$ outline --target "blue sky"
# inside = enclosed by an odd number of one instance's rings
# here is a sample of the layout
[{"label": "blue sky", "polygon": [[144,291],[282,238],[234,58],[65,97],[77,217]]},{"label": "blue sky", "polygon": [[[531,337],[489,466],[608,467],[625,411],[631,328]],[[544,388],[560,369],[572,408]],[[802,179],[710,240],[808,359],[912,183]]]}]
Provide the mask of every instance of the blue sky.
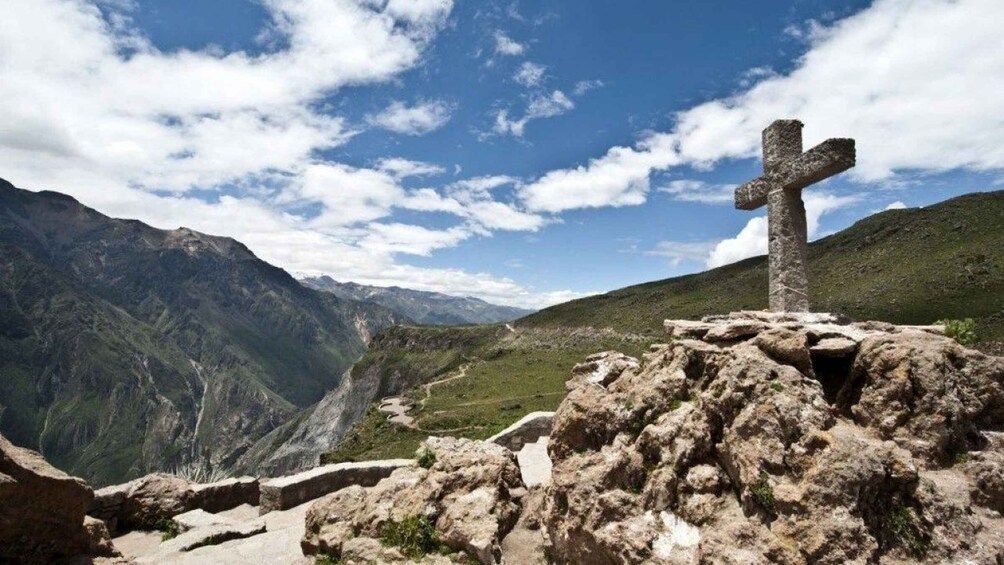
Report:
[{"label": "blue sky", "polygon": [[596,292],[700,270],[765,252],[765,213],[733,210],[731,188],[759,174],[759,131],[777,117],[803,119],[807,147],[829,136],[857,138],[859,167],[805,192],[813,237],[821,237],[888,206],[923,206],[962,193],[1004,186],[1004,56],[994,22],[1004,21],[1004,5],[992,0],[937,0],[706,2],[383,0],[2,0],[7,16],[0,26],[0,99],[15,101],[0,106],[0,175],[25,188],[62,190],[112,216],[139,218],[164,229],[184,226],[241,239],[261,257],[297,274],[328,274],[338,279],[478,296],[495,302],[537,307]]}]

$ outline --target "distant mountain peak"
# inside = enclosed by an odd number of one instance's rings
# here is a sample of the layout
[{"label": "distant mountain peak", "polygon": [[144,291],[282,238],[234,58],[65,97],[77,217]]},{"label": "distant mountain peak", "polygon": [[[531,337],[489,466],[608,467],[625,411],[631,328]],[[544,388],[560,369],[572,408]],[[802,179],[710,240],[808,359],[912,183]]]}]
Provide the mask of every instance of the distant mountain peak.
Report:
[{"label": "distant mountain peak", "polygon": [[506,306],[496,305],[475,297],[459,297],[436,292],[414,290],[396,286],[386,287],[370,286],[352,282],[340,282],[327,275],[316,277],[308,277],[300,279],[301,284],[314,289],[329,292],[343,298],[376,303],[422,324],[441,325],[478,324],[507,322],[526,316],[534,311]]}]

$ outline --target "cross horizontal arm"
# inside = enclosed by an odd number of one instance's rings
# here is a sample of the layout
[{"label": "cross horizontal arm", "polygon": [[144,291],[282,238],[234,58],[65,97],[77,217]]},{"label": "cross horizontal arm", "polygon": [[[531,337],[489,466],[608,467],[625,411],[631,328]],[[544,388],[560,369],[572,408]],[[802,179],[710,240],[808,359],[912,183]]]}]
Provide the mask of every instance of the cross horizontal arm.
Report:
[{"label": "cross horizontal arm", "polygon": [[735,191],[735,205],[737,209],[754,210],[767,204],[767,194],[774,189],[798,190],[849,169],[855,165],[855,144],[853,139],[836,138],[827,140],[777,168],[774,172],[764,175],[737,187]]}]

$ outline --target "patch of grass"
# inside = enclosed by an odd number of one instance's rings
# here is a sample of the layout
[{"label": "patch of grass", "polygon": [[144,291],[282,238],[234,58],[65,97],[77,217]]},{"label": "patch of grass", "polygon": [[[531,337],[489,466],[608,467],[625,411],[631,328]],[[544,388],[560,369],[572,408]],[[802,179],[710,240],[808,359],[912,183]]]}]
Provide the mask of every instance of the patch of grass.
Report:
[{"label": "patch of grass", "polygon": [[770,385],[771,389],[776,392],[782,392],[785,388],[783,384],[776,382],[775,382]]},{"label": "patch of grass", "polygon": [[176,537],[180,534],[178,524],[169,518],[162,518],[154,523],[154,529],[155,529],[161,532],[161,541],[167,541]]},{"label": "patch of grass", "polygon": [[928,541],[921,530],[919,518],[911,508],[902,504],[893,507],[888,516],[887,525],[894,542],[915,556],[922,556],[928,551]]},{"label": "patch of grass", "polygon": [[435,454],[432,450],[428,448],[424,448],[419,454],[417,461],[417,465],[422,468],[427,469],[431,468],[437,459]]},{"label": "patch of grass", "polygon": [[417,560],[431,553],[437,553],[450,551],[439,540],[433,521],[424,516],[409,516],[400,521],[392,520],[385,524],[381,533],[381,542],[386,546],[397,547],[408,558]]},{"label": "patch of grass", "polygon": [[327,554],[321,554],[316,556],[315,561],[315,565],[342,565],[342,558]]},{"label": "patch of grass", "polygon": [[756,481],[749,488],[750,493],[756,503],[769,514],[774,515],[776,512],[774,492],[770,484],[768,475],[762,472]]},{"label": "patch of grass", "polygon": [[942,320],[936,323],[945,325],[945,335],[955,340],[960,344],[964,346],[970,346],[975,345],[978,341],[978,335],[976,331],[976,323],[974,319],[970,318]]}]

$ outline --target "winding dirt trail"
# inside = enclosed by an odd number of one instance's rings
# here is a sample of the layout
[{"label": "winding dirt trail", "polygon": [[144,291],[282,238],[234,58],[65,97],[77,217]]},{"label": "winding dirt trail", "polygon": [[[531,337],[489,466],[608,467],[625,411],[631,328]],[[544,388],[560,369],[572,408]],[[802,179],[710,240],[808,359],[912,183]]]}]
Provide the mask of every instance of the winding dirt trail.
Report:
[{"label": "winding dirt trail", "polygon": [[[405,396],[390,396],[382,399],[378,411],[388,414],[389,421],[417,431],[426,431],[416,424],[413,416],[407,414],[415,407]],[[432,387],[467,377],[467,371],[472,363],[466,363],[460,367],[455,375],[422,385],[424,396],[419,402],[421,410],[425,405],[432,393]],[[439,433],[445,430],[434,430]],[[458,429],[453,431],[463,431]]]}]

